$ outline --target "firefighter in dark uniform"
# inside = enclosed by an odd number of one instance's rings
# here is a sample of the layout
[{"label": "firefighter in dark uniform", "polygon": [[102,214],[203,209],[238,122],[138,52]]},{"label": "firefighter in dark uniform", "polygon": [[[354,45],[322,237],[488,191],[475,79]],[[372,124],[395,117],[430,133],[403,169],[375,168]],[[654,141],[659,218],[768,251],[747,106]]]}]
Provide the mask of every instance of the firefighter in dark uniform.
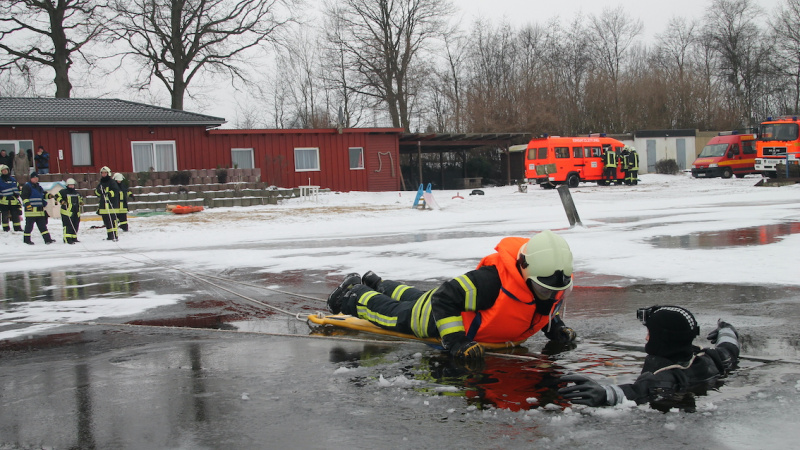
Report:
[{"label": "firefighter in dark uniform", "polygon": [[66,182],[67,187],[59,191],[55,197],[56,202],[61,205],[60,210],[63,228],[63,239],[66,244],[74,244],[78,242],[77,235],[80,223],[81,208],[84,203],[83,197],[75,190],[76,182],[73,178],[69,178]]},{"label": "firefighter in dark uniform", "polygon": [[610,185],[616,180],[617,164],[617,156],[612,147],[608,146],[609,147],[605,147],[604,160],[604,166],[603,179],[605,185]]},{"label": "firefighter in dark uniform", "polygon": [[626,185],[630,185],[630,177],[629,173],[630,167],[630,156],[629,147],[625,146],[619,156],[619,158],[624,176],[624,182]]},{"label": "firefighter in dark uniform", "polygon": [[39,179],[37,171],[30,174],[30,181],[24,185],[21,192],[21,196],[26,218],[24,233],[24,243],[34,245],[31,239],[31,234],[35,223],[47,245],[56,242],[51,237],[47,227],[48,218],[44,209],[47,199],[53,196],[45,192],[38,182]]},{"label": "firefighter in dark uniform", "polygon": [[0,216],[2,220],[3,231],[9,232],[11,227],[8,222],[12,222],[14,231],[23,231],[21,227],[21,205],[19,199],[20,189],[17,181],[10,173],[10,168],[3,163],[0,167]]},{"label": "firefighter in dark uniform", "polygon": [[333,291],[328,300],[329,310],[334,313],[341,312],[367,320],[383,328],[420,337],[439,337],[445,349],[455,358],[467,360],[480,360],[483,356],[483,347],[475,342],[500,343],[523,341],[542,329],[549,339],[565,343],[573,342],[577,334],[561,320],[560,310],[572,288],[572,254],[566,241],[551,231],[543,231],[529,239],[516,237],[504,238],[496,248],[497,252],[483,258],[477,269],[446,282],[437,288],[426,292],[394,281],[383,280],[371,271],[361,277],[357,274],[349,274],[343,283]]},{"label": "firefighter in dark uniform", "polygon": [[128,221],[128,204],[130,199],[132,199],[133,195],[129,190],[129,186],[123,175],[120,173],[115,173],[113,176],[114,181],[116,181],[120,189],[120,197],[119,204],[120,206],[117,212],[118,228],[126,232],[129,230]]},{"label": "firefighter in dark uniform", "polygon": [[559,389],[559,394],[573,403],[594,406],[612,406],[628,399],[637,403],[656,402],[695,392],[703,393],[709,388],[717,387],[719,380],[738,365],[739,351],[738,332],[729,324],[719,319],[716,329],[706,336],[716,346],[712,348],[700,348],[692,345],[694,338],[699,335],[699,327],[693,315],[685,308],[674,306],[655,306],[638,310],[637,315],[648,329],[648,339],[645,346],[646,356],[641,374],[634,383],[618,385],[602,385],[582,375],[566,375],[560,380],[576,384]]},{"label": "firefighter in dark uniform", "polygon": [[98,214],[100,214],[104,225],[107,230],[107,240],[118,241],[117,214],[120,201],[120,189],[116,181],[112,180],[110,167],[105,166],[100,171],[101,178],[94,192],[99,198]]},{"label": "firefighter in dark uniform", "polygon": [[629,156],[628,158],[629,162],[629,167],[628,171],[629,179],[631,185],[638,185],[639,155],[634,147],[630,147]]}]

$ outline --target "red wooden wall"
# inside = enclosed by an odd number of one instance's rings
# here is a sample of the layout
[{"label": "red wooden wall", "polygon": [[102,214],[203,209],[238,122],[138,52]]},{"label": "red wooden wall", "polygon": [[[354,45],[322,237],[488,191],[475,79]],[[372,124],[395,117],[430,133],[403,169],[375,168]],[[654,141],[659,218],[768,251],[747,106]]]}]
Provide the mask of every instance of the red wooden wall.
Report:
[{"label": "red wooden wall", "polygon": [[[399,163],[399,136],[402,129],[345,129],[340,133],[334,129],[308,130],[215,130],[207,131],[201,126],[131,126],[109,127],[71,126],[67,127],[21,126],[0,126],[0,140],[33,140],[34,150],[41,144],[50,153],[51,173],[97,173],[101,167],[108,166],[114,171],[133,172],[131,141],[175,141],[178,170],[231,167],[231,148],[252,148],[255,167],[261,169],[262,181],[281,187],[293,187],[310,184],[338,191],[376,191],[401,190]],[[90,132],[92,142],[92,165],[72,167],[70,132]],[[294,149],[300,147],[319,147],[320,171],[295,172]],[[360,147],[364,149],[365,169],[353,170],[349,168],[349,147]],[[59,148],[64,151],[64,160],[57,161]]]}]

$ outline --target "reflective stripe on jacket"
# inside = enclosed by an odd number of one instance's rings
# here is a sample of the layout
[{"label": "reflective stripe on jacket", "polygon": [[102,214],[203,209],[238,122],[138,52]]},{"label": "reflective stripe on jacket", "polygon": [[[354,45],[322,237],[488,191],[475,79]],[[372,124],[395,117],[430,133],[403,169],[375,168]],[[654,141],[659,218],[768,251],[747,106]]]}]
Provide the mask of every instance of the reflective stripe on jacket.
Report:
[{"label": "reflective stripe on jacket", "polygon": [[0,205],[11,205],[15,206],[20,204],[16,196],[20,194],[19,185],[14,177],[10,176],[0,176]]},{"label": "reflective stripe on jacket", "polygon": [[95,193],[99,198],[98,214],[116,214],[119,207],[119,194],[120,192],[118,184],[113,180],[110,179],[106,182],[100,182],[95,190]]},{"label": "reflective stripe on jacket", "polygon": [[[535,311],[536,307],[533,295],[516,267],[516,260],[517,254],[522,245],[527,242],[528,238],[512,237],[506,237],[495,247],[498,252],[487,256],[479,263],[478,268],[491,265],[496,267],[501,280],[502,286],[499,296],[493,306],[486,310],[462,312],[462,318],[467,335],[470,339],[480,342],[488,342],[499,343],[513,341],[523,341],[548,325],[549,318],[545,315],[537,315]],[[477,331],[472,330],[471,326],[478,326]]]},{"label": "reflective stripe on jacket", "polygon": [[23,205],[25,209],[25,217],[44,217],[45,215],[44,207],[46,204],[45,194],[42,188],[38,183],[34,184],[28,181],[23,188],[21,196],[22,194]]},{"label": "reflective stripe on jacket", "polygon": [[605,154],[604,159],[605,163],[605,167],[615,167],[617,166],[616,155],[613,151],[609,149]]},{"label": "reflective stripe on jacket", "polygon": [[55,199],[61,206],[61,215],[70,217],[74,215],[80,218],[80,206],[84,203],[81,195],[73,189],[66,188],[68,189],[63,189],[56,194]]}]

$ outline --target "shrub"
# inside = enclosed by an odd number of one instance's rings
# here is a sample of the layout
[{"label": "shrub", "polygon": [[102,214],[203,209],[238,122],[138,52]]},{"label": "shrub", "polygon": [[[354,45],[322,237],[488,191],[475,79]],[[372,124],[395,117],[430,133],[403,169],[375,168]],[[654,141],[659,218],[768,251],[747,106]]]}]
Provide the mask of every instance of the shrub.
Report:
[{"label": "shrub", "polygon": [[664,160],[657,161],[655,165],[655,170],[657,174],[668,174],[673,175],[677,174],[680,170],[676,160],[672,159],[662,159]]},{"label": "shrub", "polygon": [[142,171],[144,172],[138,172],[137,175],[138,185],[141,186],[146,186],[151,177],[151,173],[146,171]]},{"label": "shrub", "polygon": [[191,171],[177,171],[171,173],[169,178],[170,184],[175,185],[188,185],[191,180]]},{"label": "shrub", "polygon": [[226,169],[217,169],[216,171],[216,175],[218,183],[222,184],[227,183],[227,178],[228,174]]}]

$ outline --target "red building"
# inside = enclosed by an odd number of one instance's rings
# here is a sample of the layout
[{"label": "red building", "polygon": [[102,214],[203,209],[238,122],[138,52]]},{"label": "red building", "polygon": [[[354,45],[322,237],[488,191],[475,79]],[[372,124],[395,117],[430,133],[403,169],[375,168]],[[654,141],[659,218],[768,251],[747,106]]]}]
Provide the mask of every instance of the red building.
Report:
[{"label": "red building", "polygon": [[260,169],[262,182],[282,187],[292,187],[311,184],[337,191],[383,191],[400,190],[399,141],[403,129],[387,128],[363,129],[267,130],[232,130],[216,129],[226,122],[221,118],[120,100],[112,99],[0,98],[0,148],[8,152],[33,151],[41,145],[50,153],[50,173],[97,173],[101,167],[108,166],[116,172],[175,171],[179,170],[227,168]]}]

